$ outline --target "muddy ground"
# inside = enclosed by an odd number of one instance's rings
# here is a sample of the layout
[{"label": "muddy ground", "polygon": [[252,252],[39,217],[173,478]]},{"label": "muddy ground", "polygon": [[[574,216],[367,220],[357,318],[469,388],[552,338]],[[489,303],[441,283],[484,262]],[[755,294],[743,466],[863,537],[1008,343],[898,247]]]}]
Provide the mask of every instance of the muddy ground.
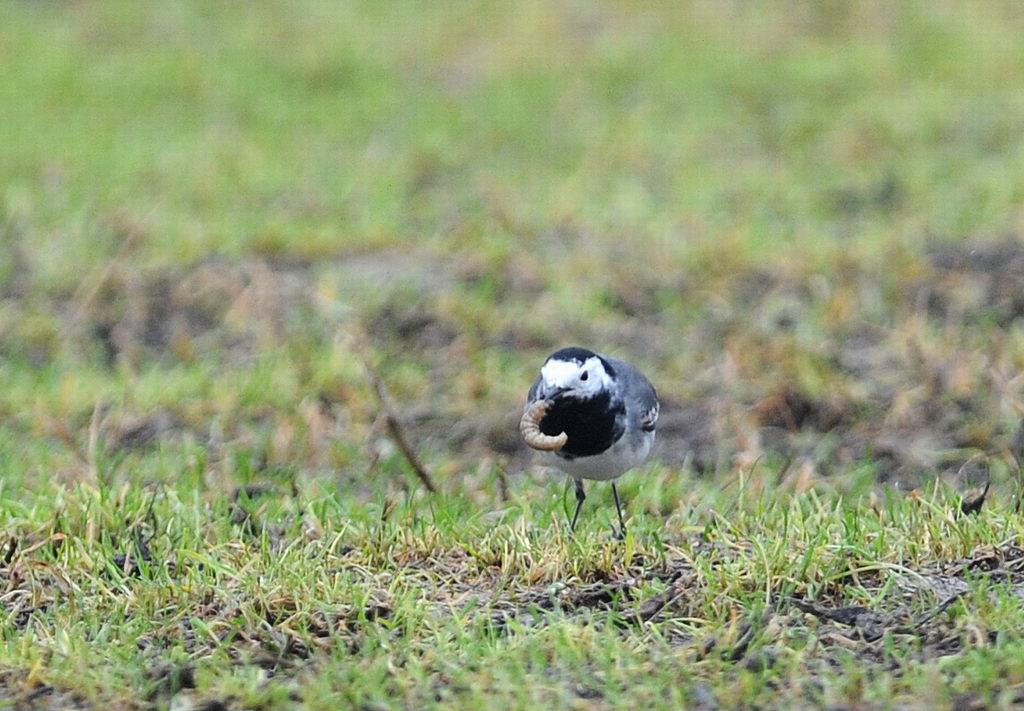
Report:
[{"label": "muddy ground", "polygon": [[[489,457],[514,474],[531,462],[514,426],[534,364],[554,348],[575,342],[638,361],[652,375],[664,402],[654,457],[670,467],[685,466],[711,476],[769,460],[786,469],[798,487],[869,466],[875,479],[909,491],[936,474],[955,477],[963,462],[981,451],[1008,461],[1024,449],[1019,341],[1024,318],[1024,245],[1010,240],[942,245],[881,260],[888,266],[839,260],[830,279],[819,273],[745,266],[643,279],[625,272],[604,284],[602,318],[586,321],[568,318],[556,329],[547,316],[478,323],[460,316],[451,304],[486,283],[494,313],[527,311],[543,277],[522,264],[506,263],[496,270],[430,255],[393,252],[314,262],[208,259],[187,268],[139,269],[120,261],[66,293],[42,293],[32,286],[31,269],[13,270],[1,284],[0,354],[44,366],[84,360],[98,368],[140,370],[211,361],[220,369],[245,368],[269,352],[363,339],[388,382],[394,369],[413,366],[423,374],[415,386],[390,385],[412,439],[427,452],[464,462]],[[227,431],[211,432],[206,413],[172,406],[149,410],[112,406],[100,413],[104,444],[111,451],[141,451],[182,436],[206,445],[278,435],[297,417],[313,439],[373,437],[374,408],[355,379],[285,412],[238,413],[221,424]],[[474,372],[485,353],[506,353],[520,367],[496,388]],[[293,464],[323,471],[324,442],[309,442]]]}]

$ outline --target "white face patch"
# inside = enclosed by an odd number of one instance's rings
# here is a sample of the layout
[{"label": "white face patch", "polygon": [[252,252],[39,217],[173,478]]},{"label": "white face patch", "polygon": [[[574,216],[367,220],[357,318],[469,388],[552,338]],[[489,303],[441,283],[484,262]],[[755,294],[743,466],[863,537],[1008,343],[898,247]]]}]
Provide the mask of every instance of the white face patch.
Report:
[{"label": "white face patch", "polygon": [[594,355],[581,364],[575,361],[567,361],[552,359],[546,362],[540,371],[546,388],[567,388],[579,397],[592,397],[610,385],[611,381],[600,359]]}]

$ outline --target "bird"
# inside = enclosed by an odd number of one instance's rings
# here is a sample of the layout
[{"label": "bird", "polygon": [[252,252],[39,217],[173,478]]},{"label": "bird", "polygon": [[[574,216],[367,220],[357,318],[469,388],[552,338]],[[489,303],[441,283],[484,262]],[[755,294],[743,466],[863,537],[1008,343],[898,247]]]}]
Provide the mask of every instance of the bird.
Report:
[{"label": "bird", "polygon": [[621,540],[626,536],[626,524],[615,480],[645,461],[653,447],[660,406],[656,390],[649,380],[632,364],[578,346],[571,346],[556,351],[546,358],[536,379],[529,390],[520,427],[523,438],[529,446],[543,452],[547,462],[570,477],[575,485],[576,507],[570,523],[570,531],[574,532],[586,497],[583,480],[610,481],[619,521],[619,528],[614,534]]}]

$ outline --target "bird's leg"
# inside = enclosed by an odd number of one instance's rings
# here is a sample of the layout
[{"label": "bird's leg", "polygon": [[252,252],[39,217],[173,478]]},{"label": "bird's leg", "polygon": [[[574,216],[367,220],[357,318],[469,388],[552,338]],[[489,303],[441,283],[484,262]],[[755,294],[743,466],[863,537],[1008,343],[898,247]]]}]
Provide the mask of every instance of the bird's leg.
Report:
[{"label": "bird's leg", "polygon": [[619,530],[614,535],[620,540],[624,540],[626,536],[626,528],[622,508],[616,486],[614,482],[612,482],[611,486],[620,524]]},{"label": "bird's leg", "polygon": [[575,484],[575,492],[577,504],[571,521],[570,528],[571,532],[574,532],[581,509],[586,497],[585,495],[584,486],[581,480],[574,480]]}]

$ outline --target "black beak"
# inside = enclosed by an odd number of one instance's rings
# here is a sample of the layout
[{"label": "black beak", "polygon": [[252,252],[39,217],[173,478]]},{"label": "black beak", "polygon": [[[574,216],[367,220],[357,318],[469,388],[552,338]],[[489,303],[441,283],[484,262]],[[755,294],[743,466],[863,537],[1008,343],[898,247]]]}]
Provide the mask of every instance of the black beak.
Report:
[{"label": "black beak", "polygon": [[566,387],[550,387],[544,389],[543,393],[544,399],[551,400],[557,399],[560,396],[571,389]]}]

